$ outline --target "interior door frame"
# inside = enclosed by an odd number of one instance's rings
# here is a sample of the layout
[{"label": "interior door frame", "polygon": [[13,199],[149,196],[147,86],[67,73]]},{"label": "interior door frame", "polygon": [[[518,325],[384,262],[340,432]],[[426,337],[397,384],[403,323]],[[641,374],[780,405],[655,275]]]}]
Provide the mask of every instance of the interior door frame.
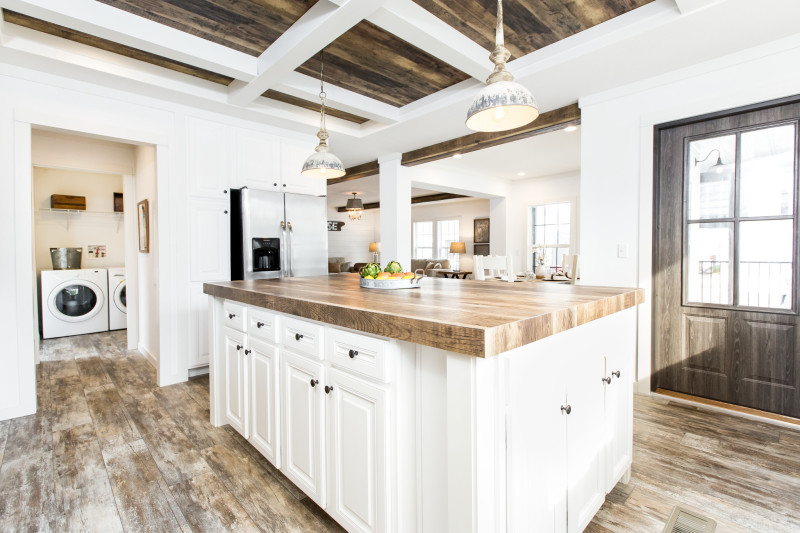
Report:
[{"label": "interior door frame", "polygon": [[[663,131],[674,128],[750,112],[759,111],[783,105],[800,103],[800,94],[792,96],[769,100],[687,118],[653,125],[653,188],[651,194],[652,198],[651,251],[651,259],[653,267],[660,263],[658,240],[658,227],[656,215],[660,212],[659,196],[658,192],[662,183],[661,168],[661,156],[660,149]],[[656,273],[654,267],[651,271],[651,287],[650,362],[651,367],[650,378],[650,392],[656,392],[657,384],[655,377],[656,366],[656,323],[659,317],[655,308],[656,300],[654,292],[656,288]],[[800,250],[796,249],[794,253],[793,263],[795,267],[794,276],[796,293],[800,285],[800,273],[798,269]],[[792,311],[782,313],[796,315],[800,309],[800,302],[795,302]],[[795,196],[795,210],[800,206],[800,190],[796,189]],[[795,243],[800,232],[800,228],[795,227]],[[681,286],[681,305],[683,305],[683,286]],[[741,311],[753,311],[753,308],[746,308]],[[795,134],[800,135],[800,126]],[[682,227],[681,239],[684,240]],[[683,269],[680,277],[683,281]],[[684,219],[682,226],[686,224]]]}]

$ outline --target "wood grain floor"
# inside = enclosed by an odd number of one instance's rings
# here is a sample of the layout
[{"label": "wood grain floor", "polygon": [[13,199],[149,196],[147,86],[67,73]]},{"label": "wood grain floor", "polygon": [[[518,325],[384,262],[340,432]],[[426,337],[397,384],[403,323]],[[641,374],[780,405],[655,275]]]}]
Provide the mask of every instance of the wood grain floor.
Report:
[{"label": "wood grain floor", "polygon": [[[143,356],[125,350],[125,332],[106,333],[43,341],[38,376],[39,413],[0,423],[0,531],[249,531],[339,531],[343,530],[231,428],[210,426],[207,377],[164,388],[155,387],[155,371]],[[800,432],[637,395],[634,424],[634,459],[631,484],[617,486],[586,531],[596,533],[617,532],[660,533],[675,504],[694,509],[718,521],[718,532],[800,532]]]}]

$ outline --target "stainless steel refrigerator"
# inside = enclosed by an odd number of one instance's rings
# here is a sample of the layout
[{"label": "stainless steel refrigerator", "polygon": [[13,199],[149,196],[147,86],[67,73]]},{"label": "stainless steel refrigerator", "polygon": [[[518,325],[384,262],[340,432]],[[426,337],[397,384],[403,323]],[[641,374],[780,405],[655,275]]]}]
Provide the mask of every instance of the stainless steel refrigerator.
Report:
[{"label": "stainless steel refrigerator", "polygon": [[231,190],[231,280],[266,279],[284,277],[322,275],[327,273],[327,252],[326,197],[322,197],[257,190],[246,188]]}]

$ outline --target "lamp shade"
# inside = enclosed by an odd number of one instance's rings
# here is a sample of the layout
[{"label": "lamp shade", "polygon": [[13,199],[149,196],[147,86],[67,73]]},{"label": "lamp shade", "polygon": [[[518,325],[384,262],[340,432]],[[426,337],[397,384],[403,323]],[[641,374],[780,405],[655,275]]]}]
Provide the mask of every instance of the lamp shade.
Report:
[{"label": "lamp shade", "polygon": [[466,253],[466,247],[464,242],[451,242],[450,247],[450,253],[453,254],[461,254]]},{"label": "lamp shade", "polygon": [[471,104],[467,114],[466,126],[475,131],[486,132],[505,131],[523,126],[535,120],[540,114],[534,98],[530,91],[520,84],[513,81],[498,81],[485,86]]},{"label": "lamp shade", "polygon": [[376,242],[373,242],[369,244],[369,252],[379,252],[380,250],[380,243]]},{"label": "lamp shade", "polygon": [[363,204],[362,199],[352,198],[347,200],[346,209],[348,211],[358,211],[363,210]]},{"label": "lamp shade", "polygon": [[342,163],[337,156],[328,151],[326,146],[324,150],[315,151],[307,158],[300,173],[305,176],[332,179],[341,177],[345,175],[345,170]]}]

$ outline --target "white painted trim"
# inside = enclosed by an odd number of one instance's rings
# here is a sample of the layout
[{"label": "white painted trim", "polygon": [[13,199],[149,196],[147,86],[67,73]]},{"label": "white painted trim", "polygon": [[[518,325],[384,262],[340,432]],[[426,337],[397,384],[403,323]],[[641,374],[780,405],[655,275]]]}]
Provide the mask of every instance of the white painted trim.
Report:
[{"label": "white painted trim", "polygon": [[738,411],[708,404],[661,394],[655,392],[645,393],[636,392],[639,394],[647,395],[658,400],[669,401],[686,405],[697,407],[698,409],[735,416],[745,419],[786,428],[797,431],[799,426],[795,424],[758,415]]},{"label": "white painted trim", "polygon": [[188,376],[190,379],[202,375],[206,375],[210,373],[208,364],[204,366],[194,368],[190,368],[188,372]]},{"label": "white painted trim", "polygon": [[137,351],[144,355],[148,362],[152,365],[154,369],[158,370],[159,366],[158,361],[141,343],[137,347]]},{"label": "white painted trim", "polygon": [[136,349],[139,344],[139,291],[138,256],[138,227],[136,205],[136,175],[124,174],[123,179],[123,186],[125,257],[125,269],[127,297],[127,349],[131,350]]}]

